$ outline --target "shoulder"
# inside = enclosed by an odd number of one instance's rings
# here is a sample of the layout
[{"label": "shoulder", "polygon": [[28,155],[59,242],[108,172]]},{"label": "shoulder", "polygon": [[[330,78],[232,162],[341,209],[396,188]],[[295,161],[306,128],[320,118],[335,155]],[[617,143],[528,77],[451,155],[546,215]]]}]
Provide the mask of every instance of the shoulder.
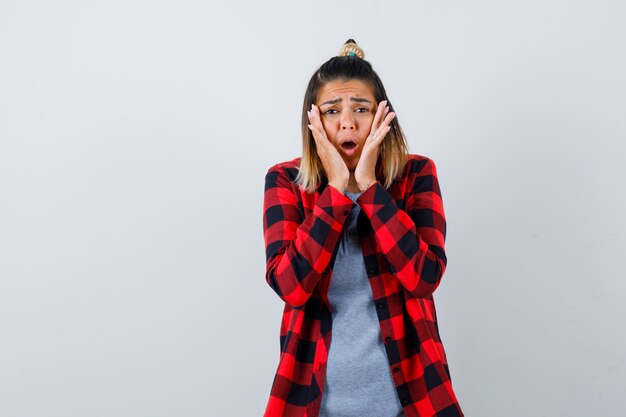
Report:
[{"label": "shoulder", "polygon": [[288,170],[291,171],[295,170],[297,172],[300,166],[301,157],[297,157],[287,161],[279,162],[273,165],[268,168],[268,173],[271,172]]},{"label": "shoulder", "polygon": [[276,163],[271,166],[267,169],[266,177],[266,186],[269,184],[276,184],[276,182],[286,183],[286,181],[291,182],[295,181],[299,171],[301,157],[296,157],[296,158],[286,161]]},{"label": "shoulder", "polygon": [[434,161],[429,157],[424,155],[416,154],[407,154],[407,158],[403,174],[403,178],[425,175],[436,175],[436,169]]}]

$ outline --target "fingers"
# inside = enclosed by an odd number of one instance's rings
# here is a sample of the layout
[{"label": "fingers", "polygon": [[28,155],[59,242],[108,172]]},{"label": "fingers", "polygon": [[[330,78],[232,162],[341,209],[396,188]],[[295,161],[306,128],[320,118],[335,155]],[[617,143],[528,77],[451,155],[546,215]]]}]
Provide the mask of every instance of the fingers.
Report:
[{"label": "fingers", "polygon": [[313,103],[310,110],[307,113],[310,122],[309,127],[313,133],[315,140],[319,139],[326,138],[326,133],[321,122],[319,114],[319,109]]},{"label": "fingers", "polygon": [[321,121],[318,107],[312,104],[311,108],[307,113],[310,123],[308,126],[312,133],[316,146],[317,152],[330,183],[344,184],[344,187],[339,186],[334,188],[341,189],[346,189],[349,176],[348,169],[343,159],[337,150],[328,138],[325,130]]},{"label": "fingers", "polygon": [[370,135],[377,138],[386,133],[390,129],[389,125],[395,116],[395,112],[389,112],[390,108],[389,108],[387,100],[384,100],[379,103],[374,119],[372,123],[371,131]]},{"label": "fingers", "polygon": [[385,116],[382,116],[387,113],[388,109],[387,104],[387,100],[382,100],[378,105],[377,110],[372,123],[372,128],[370,134],[373,134],[378,127],[381,119]]},{"label": "fingers", "polygon": [[[389,108],[387,105],[386,107],[387,101],[385,100],[380,103],[372,125],[370,136],[368,138],[369,146],[375,147],[379,145],[382,141],[391,128],[391,122],[395,116],[395,112],[389,112]],[[380,123],[378,122],[383,119]]]},{"label": "fingers", "polygon": [[321,121],[318,107],[313,104],[312,103],[311,110],[307,111],[307,114],[311,123],[308,125],[312,133],[316,146],[318,154],[322,160],[322,162],[327,169],[328,162],[326,162],[327,156],[333,159],[341,159],[339,153],[328,138],[325,130]]}]

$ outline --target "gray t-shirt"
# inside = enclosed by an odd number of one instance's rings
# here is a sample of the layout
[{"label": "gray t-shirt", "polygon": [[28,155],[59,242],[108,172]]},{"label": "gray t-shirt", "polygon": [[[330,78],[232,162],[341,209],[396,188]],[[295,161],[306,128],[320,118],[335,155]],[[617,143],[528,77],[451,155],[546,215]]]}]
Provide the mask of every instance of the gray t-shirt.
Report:
[{"label": "gray t-shirt", "polygon": [[[332,333],[324,388],[321,401],[319,417],[361,417],[365,416],[388,417],[405,417],[395,387],[381,334],[380,327],[357,233],[357,217],[361,208],[357,204],[353,208],[346,222],[336,256],[328,292],[329,303],[332,307]],[[344,194],[355,201],[360,194],[347,192]]]}]

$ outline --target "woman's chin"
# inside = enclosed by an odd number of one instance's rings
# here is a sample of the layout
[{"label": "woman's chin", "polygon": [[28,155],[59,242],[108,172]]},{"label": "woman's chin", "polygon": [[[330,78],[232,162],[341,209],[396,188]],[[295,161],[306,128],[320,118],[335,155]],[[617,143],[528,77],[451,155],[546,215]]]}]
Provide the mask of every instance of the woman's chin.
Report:
[{"label": "woman's chin", "polygon": [[354,172],[358,164],[359,158],[359,156],[354,156],[356,157],[348,158],[343,158],[345,163],[348,168],[348,169],[350,172]]}]

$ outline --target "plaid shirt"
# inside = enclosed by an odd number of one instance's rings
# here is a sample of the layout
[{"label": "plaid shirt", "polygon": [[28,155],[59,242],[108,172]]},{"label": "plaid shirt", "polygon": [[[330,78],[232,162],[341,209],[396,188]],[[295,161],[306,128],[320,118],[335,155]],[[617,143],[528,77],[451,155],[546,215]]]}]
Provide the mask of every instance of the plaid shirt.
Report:
[{"label": "plaid shirt", "polygon": [[[380,325],[381,334],[397,394],[407,417],[459,417],[463,415],[452,387],[446,355],[440,338],[432,293],[439,285],[447,263],[444,247],[446,232],[446,221],[434,162],[427,157],[410,154],[402,176],[387,189],[377,182],[361,194],[356,201],[361,208],[357,221],[358,235]],[[317,417],[324,387],[326,366],[331,339],[332,320],[328,291],[338,246],[347,217],[355,203],[323,179],[315,193],[304,192],[292,182],[298,173],[300,158],[271,166],[265,177],[263,223],[266,258],[266,282],[285,303],[280,329],[280,358],[264,417]]]}]

